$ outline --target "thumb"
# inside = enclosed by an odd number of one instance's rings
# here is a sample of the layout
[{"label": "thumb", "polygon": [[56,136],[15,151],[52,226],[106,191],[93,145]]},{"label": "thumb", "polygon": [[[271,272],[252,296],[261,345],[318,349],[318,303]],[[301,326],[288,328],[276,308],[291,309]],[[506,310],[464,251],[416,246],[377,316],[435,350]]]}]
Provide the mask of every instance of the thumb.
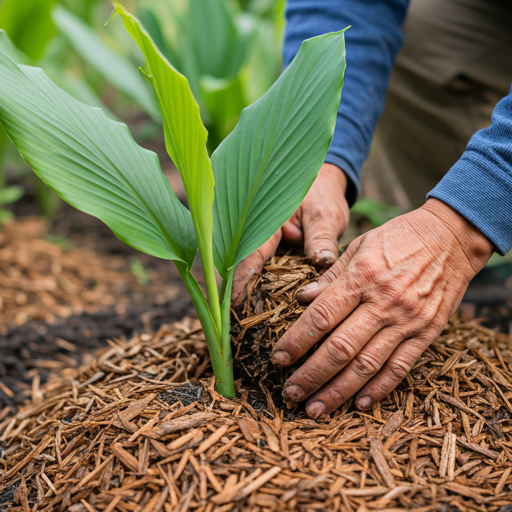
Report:
[{"label": "thumb", "polygon": [[232,304],[235,308],[241,306],[247,296],[247,286],[252,277],[260,274],[265,264],[274,254],[282,238],[282,232],[280,228],[274,235],[257,250],[239,263],[235,272],[232,295]]}]

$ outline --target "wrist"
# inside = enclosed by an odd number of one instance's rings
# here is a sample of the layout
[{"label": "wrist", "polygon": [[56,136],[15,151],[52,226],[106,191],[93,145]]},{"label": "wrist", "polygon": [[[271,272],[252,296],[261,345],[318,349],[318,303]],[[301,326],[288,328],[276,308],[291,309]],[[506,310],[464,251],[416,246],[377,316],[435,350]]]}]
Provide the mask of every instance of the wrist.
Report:
[{"label": "wrist", "polygon": [[444,224],[445,227],[453,234],[465,255],[475,274],[480,271],[490,258],[495,250],[494,246],[485,235],[482,234],[475,226],[459,213],[451,207],[437,199],[430,198],[420,209],[428,212],[433,215]]},{"label": "wrist", "polygon": [[343,197],[345,197],[347,189],[348,183],[348,179],[345,173],[337,166],[333,164],[324,163],[321,168],[319,172],[319,177],[327,179],[335,185],[340,187]]}]

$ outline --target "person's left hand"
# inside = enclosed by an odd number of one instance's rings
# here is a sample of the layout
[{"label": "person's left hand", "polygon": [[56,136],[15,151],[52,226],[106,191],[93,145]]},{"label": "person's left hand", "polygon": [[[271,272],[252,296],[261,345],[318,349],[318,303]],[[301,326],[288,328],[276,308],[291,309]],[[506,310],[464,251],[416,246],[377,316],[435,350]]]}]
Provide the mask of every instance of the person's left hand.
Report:
[{"label": "person's left hand", "polygon": [[349,207],[345,196],[347,187],[347,179],[345,174],[335,165],[323,163],[317,178],[305,198],[297,210],[287,222],[264,244],[257,250],[242,261],[237,267],[234,280],[232,296],[232,303],[234,307],[240,306],[245,299],[249,280],[260,273],[266,261],[272,257],[281,241],[294,245],[303,246],[306,257],[318,270],[328,268],[336,262],[338,254],[338,239],[347,227],[349,220]]},{"label": "person's left hand", "polygon": [[298,301],[309,302],[315,299],[302,316],[276,344],[272,357],[275,366],[284,367],[294,363],[324,337],[329,336],[307,361],[287,381],[283,394],[289,400],[298,402],[309,398],[306,411],[312,417],[332,412],[357,393],[356,404],[364,410],[386,396],[400,383],[426,348],[440,333],[460,302],[469,282],[492,255],[493,245],[474,226],[444,203],[431,198],[422,208],[397,218],[355,240],[337,262],[318,281],[303,288],[297,295]]}]

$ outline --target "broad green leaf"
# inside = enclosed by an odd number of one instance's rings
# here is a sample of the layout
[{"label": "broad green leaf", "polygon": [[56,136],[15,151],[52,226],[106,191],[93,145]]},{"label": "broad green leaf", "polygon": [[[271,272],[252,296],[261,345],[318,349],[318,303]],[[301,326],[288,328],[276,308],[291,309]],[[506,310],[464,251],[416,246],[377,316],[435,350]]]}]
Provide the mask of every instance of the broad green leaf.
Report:
[{"label": "broad green leaf", "polygon": [[12,41],[7,34],[5,30],[0,30],[0,45],[3,51],[7,53],[11,59],[18,63],[29,63],[31,59],[25,55],[14,45]]},{"label": "broad green leaf", "polygon": [[55,24],[61,33],[77,53],[109,82],[120,91],[139,105],[155,120],[160,120],[160,113],[151,89],[129,59],[109,48],[89,26],[77,16],[60,4],[52,10],[52,16]]},{"label": "broad green leaf", "polygon": [[211,119],[210,124],[210,136],[208,140],[209,147],[215,149],[235,127],[239,119],[240,114],[244,107],[247,106],[244,93],[244,77],[242,71],[234,79],[221,79],[209,76],[203,76],[200,83],[201,89],[201,94],[209,110]]},{"label": "broad green leaf", "polygon": [[173,68],[156,46],[138,19],[129,13],[121,5],[116,4],[117,11],[121,16],[127,30],[145,55],[148,75],[153,83],[161,107],[167,151],[180,172],[185,187],[202,257],[211,258],[212,250],[212,218],[211,209],[213,201],[214,187],[213,175],[206,147],[207,132],[202,123],[198,106],[193,96],[186,78]]},{"label": "broad green leaf", "polygon": [[120,239],[136,249],[161,258],[181,261],[190,267],[197,250],[190,214],[173,193],[168,182],[162,174],[156,154],[141,148],[134,142],[126,125],[108,119],[101,110],[84,105],[60,90],[40,69],[17,65],[0,46],[0,120],[22,156],[46,184],[71,205],[104,221]]},{"label": "broad green leaf", "polygon": [[34,60],[38,59],[42,56],[48,42],[57,34],[51,18],[51,11],[57,0],[4,0],[0,10],[0,28],[5,30],[17,48]]},{"label": "broad green leaf", "polygon": [[229,269],[262,245],[297,209],[316,177],[325,157],[333,135],[345,68],[345,48],[343,31],[317,37],[304,42],[293,62],[264,96],[242,112],[239,123],[212,156],[215,184],[215,199],[213,208],[214,230],[214,255],[218,271],[224,278]]}]

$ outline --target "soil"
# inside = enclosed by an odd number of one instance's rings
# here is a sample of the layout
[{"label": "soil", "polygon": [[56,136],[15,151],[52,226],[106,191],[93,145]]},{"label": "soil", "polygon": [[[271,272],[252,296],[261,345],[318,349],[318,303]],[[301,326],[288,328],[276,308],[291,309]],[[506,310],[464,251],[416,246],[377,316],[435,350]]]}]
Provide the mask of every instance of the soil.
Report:
[{"label": "soil", "polygon": [[[291,250],[287,252],[281,251],[268,262],[262,275],[256,277],[249,283],[246,300],[240,310],[233,312],[232,324],[233,328],[235,377],[241,379],[244,386],[250,389],[254,387],[255,382],[261,383],[270,393],[276,406],[283,406],[282,391],[284,383],[299,366],[310,356],[309,352],[294,365],[283,370],[275,368],[270,361],[271,352],[279,339],[296,321],[306,308],[297,302],[295,294],[300,288],[318,279],[319,275],[313,266],[309,265],[308,260]],[[296,406],[289,403],[288,407],[295,410]]]}]

